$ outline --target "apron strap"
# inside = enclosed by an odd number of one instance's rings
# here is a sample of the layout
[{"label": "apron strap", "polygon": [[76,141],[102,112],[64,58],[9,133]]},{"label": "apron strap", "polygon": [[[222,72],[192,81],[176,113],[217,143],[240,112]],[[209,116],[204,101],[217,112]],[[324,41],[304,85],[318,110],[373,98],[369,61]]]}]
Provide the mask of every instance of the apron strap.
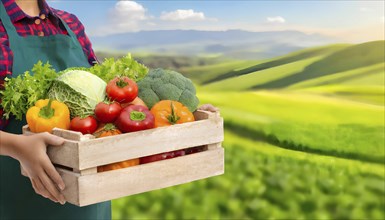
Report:
[{"label": "apron strap", "polygon": [[1,20],[4,27],[6,31],[9,36],[9,39],[15,38],[16,37],[20,37],[17,33],[16,29],[13,24],[8,14],[2,1],[0,1],[0,20]]},{"label": "apron strap", "polygon": [[70,37],[77,41],[77,37],[74,33],[69,27],[65,21],[61,18],[58,16],[57,16],[65,28],[67,32]]},{"label": "apron strap", "polygon": [[77,37],[73,31],[72,31],[64,20],[58,16],[56,17],[59,18],[61,22],[65,28],[68,34],[74,42],[78,47],[82,48],[82,46],[81,46],[79,41],[78,41]]}]

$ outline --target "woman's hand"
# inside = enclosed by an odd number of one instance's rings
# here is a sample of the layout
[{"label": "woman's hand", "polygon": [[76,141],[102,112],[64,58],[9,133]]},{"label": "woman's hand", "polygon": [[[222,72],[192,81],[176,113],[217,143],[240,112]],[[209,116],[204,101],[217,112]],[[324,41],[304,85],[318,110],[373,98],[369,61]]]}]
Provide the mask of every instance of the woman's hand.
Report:
[{"label": "woman's hand", "polygon": [[203,104],[202,106],[198,107],[198,111],[199,110],[214,112],[218,112],[219,110],[219,108],[215,107],[211,104]]},{"label": "woman's hand", "polygon": [[16,144],[17,151],[14,156],[15,159],[19,160],[21,166],[23,170],[23,175],[25,175],[29,178],[36,193],[41,195],[46,198],[48,198],[55,202],[65,203],[65,199],[56,186],[63,190],[65,186],[62,179],[52,164],[46,153],[46,145],[61,145],[65,140],[61,138],[48,133],[41,133],[30,136],[25,136],[19,135]]}]

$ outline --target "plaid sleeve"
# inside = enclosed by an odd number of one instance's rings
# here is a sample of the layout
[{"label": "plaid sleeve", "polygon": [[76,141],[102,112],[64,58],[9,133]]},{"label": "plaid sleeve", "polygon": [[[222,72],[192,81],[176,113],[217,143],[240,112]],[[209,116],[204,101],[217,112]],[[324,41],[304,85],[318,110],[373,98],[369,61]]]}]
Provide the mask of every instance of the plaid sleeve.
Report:
[{"label": "plaid sleeve", "polygon": [[[10,75],[11,73],[13,61],[13,54],[9,47],[9,44],[8,37],[4,28],[0,20],[0,90],[4,90],[4,81],[5,77]],[[4,129],[8,122],[7,120],[3,119],[3,110],[0,106],[0,130]],[[0,95],[0,102],[1,104],[1,99],[2,97]]]},{"label": "plaid sleeve", "polygon": [[6,75],[11,74],[13,61],[13,54],[11,50],[10,49],[9,44],[8,37],[4,28],[1,22],[0,23],[0,79],[4,79]]},{"label": "plaid sleeve", "polygon": [[77,17],[77,16],[61,10],[56,10],[57,15],[58,15],[66,22],[69,27],[75,34],[76,35],[79,42],[82,47],[84,52],[88,59],[88,62],[92,65],[98,63],[97,57],[96,56],[92,48],[92,46],[91,42],[85,32],[85,29],[83,25]]}]

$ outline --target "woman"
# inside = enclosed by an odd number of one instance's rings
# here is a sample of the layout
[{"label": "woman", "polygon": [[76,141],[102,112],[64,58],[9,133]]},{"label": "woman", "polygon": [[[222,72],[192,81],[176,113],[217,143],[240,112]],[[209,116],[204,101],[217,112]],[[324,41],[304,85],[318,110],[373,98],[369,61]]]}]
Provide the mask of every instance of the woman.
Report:
[{"label": "woman", "polygon": [[[1,134],[0,153],[9,157],[0,156],[0,219],[111,219],[111,207],[110,202],[106,202],[81,208],[65,203],[65,199],[59,191],[65,187],[62,180],[45,153],[47,144],[60,145],[63,140],[52,135],[46,134],[40,134],[27,137],[15,134],[21,134],[21,126],[26,122],[11,119]],[[0,6],[0,76],[14,77],[32,68],[33,64],[40,60],[44,62],[48,61],[58,71],[74,66],[80,66],[89,67],[96,59],[90,43],[84,32],[83,26],[75,16],[63,11],[50,8],[45,1],[31,0],[26,1],[20,0],[2,0]],[[19,162],[23,167],[30,180],[21,175]]]},{"label": "woman", "polygon": [[[60,191],[65,188],[64,182],[51,163],[46,153],[46,145],[61,145],[64,139],[45,133],[28,136],[20,135],[22,125],[26,124],[25,120],[17,121],[11,119],[6,126],[0,119],[0,133],[0,163],[0,219],[105,219],[111,219],[111,206],[110,201],[80,208],[69,204],[65,204],[65,200]],[[81,66],[88,67],[96,62],[96,58],[89,40],[85,34],[83,26],[75,16],[66,12],[50,8],[44,0],[1,0],[0,7],[0,90],[3,84],[2,80],[6,77],[14,77],[30,69],[38,60],[47,61],[58,71],[75,66]],[[215,112],[217,109],[210,105],[204,105],[199,108]],[[20,175],[20,164],[24,169],[30,180]],[[3,112],[0,108],[0,117]]]}]

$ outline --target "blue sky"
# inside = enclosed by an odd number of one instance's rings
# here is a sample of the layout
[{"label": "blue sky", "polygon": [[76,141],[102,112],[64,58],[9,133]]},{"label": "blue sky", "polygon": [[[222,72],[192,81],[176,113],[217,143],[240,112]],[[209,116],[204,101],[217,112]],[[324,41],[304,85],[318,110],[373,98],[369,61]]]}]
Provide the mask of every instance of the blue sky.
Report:
[{"label": "blue sky", "polygon": [[213,0],[177,1],[150,0],[144,1],[125,1],[103,0],[95,1],[89,0],[85,1],[81,0],[58,0],[49,2],[52,7],[68,11],[77,15],[84,24],[87,32],[90,36],[106,35],[133,31],[150,30],[184,29],[207,30],[218,30],[239,29],[253,31],[297,30],[309,33],[319,33],[337,37],[350,42],[359,42],[380,39],[384,39],[384,20],[385,8],[383,0],[372,1],[368,0],[360,1],[288,1],[217,1]]}]

